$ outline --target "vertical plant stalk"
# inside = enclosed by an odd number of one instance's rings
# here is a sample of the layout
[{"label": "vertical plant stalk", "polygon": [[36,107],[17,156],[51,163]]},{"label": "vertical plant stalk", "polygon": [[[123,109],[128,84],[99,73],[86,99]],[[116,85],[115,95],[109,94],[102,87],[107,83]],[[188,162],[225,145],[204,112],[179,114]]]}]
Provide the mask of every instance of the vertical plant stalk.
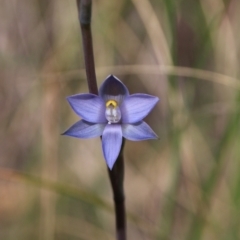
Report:
[{"label": "vertical plant stalk", "polygon": [[126,240],[126,222],[125,205],[124,186],[123,188],[124,176],[124,162],[123,151],[125,140],[124,142],[124,138],[123,141],[120,153],[116,162],[112,170],[108,169],[109,176],[111,183],[113,191],[113,194],[115,206],[115,217],[117,233],[117,240]]},{"label": "vertical plant stalk", "polygon": [[[58,176],[58,157],[59,131],[58,118],[60,109],[59,100],[60,87],[57,78],[50,76],[49,78],[44,77],[42,83],[42,99],[43,99],[41,108],[42,114],[41,121],[42,143],[41,178],[53,181],[57,181]],[[40,3],[40,9],[42,17],[42,21],[45,27],[47,39],[48,40],[42,56],[44,60],[41,72],[44,76],[48,72],[57,71],[57,67],[53,52],[52,50],[55,42],[53,21],[54,19],[54,0],[42,0]],[[56,218],[56,202],[57,198],[56,194],[48,190],[41,186],[40,197],[40,218],[39,239],[50,240],[54,240],[55,236]]]},{"label": "vertical plant stalk", "polygon": [[84,55],[85,64],[87,80],[88,84],[89,92],[98,95],[98,90],[96,78],[95,67],[92,39],[91,28],[91,9],[92,1],[90,0],[77,0],[78,13],[80,25],[81,27],[82,39]]},{"label": "vertical plant stalk", "polygon": [[[88,84],[89,92],[98,95],[98,90],[96,78],[94,58],[93,49],[91,29],[91,10],[92,0],[76,0],[78,9],[79,20],[81,28],[84,56],[86,72],[87,80]],[[112,170],[108,170],[109,177],[111,182],[115,207],[116,230],[117,232],[116,234],[117,240],[126,240],[126,224],[125,203],[124,190],[123,186],[124,174],[124,160],[123,155],[124,139],[123,142],[120,153],[116,162]]]}]

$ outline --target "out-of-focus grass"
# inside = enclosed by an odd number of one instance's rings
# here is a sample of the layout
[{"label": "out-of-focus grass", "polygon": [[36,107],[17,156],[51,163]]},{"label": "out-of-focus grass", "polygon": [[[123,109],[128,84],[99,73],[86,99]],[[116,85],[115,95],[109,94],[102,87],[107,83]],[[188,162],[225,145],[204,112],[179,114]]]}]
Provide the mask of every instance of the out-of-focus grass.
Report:
[{"label": "out-of-focus grass", "polygon": [[[160,102],[146,120],[159,135],[160,141],[131,142],[127,141],[125,151],[126,166],[125,183],[129,239],[236,240],[240,239],[240,161],[240,124],[239,96],[240,36],[239,30],[240,14],[240,2],[236,0],[199,0],[193,1],[155,0],[109,1],[94,1],[92,25],[97,76],[99,86],[107,75],[116,74],[129,88],[131,93],[144,92],[161,97]],[[32,0],[12,1],[2,0],[0,11],[0,100],[1,104],[0,119],[0,239],[9,240],[22,239],[67,240],[76,239],[114,239],[114,215],[111,205],[112,194],[102,153],[100,139],[83,140],[64,137],[59,134],[78,119],[71,110],[65,99],[68,95],[88,91],[85,77],[80,32],[75,1]]]}]

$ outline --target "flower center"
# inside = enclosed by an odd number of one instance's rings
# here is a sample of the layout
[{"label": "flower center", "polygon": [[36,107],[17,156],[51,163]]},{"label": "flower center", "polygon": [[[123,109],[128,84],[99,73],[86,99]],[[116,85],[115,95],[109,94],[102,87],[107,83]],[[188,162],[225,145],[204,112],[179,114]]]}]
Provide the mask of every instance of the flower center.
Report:
[{"label": "flower center", "polygon": [[108,121],[108,124],[115,123],[119,122],[121,118],[121,112],[118,106],[118,103],[114,100],[110,100],[106,102],[106,107],[105,116]]}]

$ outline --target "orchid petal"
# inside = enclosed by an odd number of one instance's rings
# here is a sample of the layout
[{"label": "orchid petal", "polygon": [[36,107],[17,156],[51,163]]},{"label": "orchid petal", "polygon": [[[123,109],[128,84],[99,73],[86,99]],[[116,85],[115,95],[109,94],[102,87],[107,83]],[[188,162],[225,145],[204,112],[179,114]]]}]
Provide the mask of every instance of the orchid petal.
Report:
[{"label": "orchid petal", "polygon": [[145,94],[134,94],[132,95],[131,95],[126,98],[125,99],[120,107],[122,115],[122,123],[135,123],[140,121],[149,114],[149,113],[159,100],[159,98],[157,97]]},{"label": "orchid petal", "polygon": [[107,124],[98,124],[90,123],[84,120],[80,120],[73,125],[61,135],[65,135],[78,138],[82,138],[84,139],[97,137],[101,136],[103,132],[106,125]]},{"label": "orchid petal", "polygon": [[77,115],[78,115],[88,122],[97,123],[106,123],[107,121],[105,117],[105,104],[103,100],[98,96],[93,94],[79,94],[68,97],[67,99],[70,105]]},{"label": "orchid petal", "polygon": [[121,125],[117,124],[107,124],[105,128],[102,135],[102,145],[104,157],[109,168],[110,169],[112,169],[115,162],[120,152],[121,147],[122,143],[122,132]]},{"label": "orchid petal", "polygon": [[99,90],[99,94],[105,101],[106,102],[109,100],[115,100],[118,104],[119,105],[123,102],[124,98],[129,95],[129,92],[127,88],[119,79],[112,75],[109,75],[106,79],[101,86]]},{"label": "orchid petal", "polygon": [[129,140],[136,141],[138,141],[150,139],[157,139],[158,137],[150,127],[148,124],[143,121],[133,124],[124,124],[122,125],[122,129],[123,137],[124,137]]}]

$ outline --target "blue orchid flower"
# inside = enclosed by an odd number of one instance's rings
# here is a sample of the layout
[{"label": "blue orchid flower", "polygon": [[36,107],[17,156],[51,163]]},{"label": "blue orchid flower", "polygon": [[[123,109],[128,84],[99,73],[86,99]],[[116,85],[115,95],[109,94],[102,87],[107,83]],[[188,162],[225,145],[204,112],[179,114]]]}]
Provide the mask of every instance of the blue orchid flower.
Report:
[{"label": "blue orchid flower", "polygon": [[109,75],[101,86],[99,92],[99,96],[90,93],[84,94],[78,94],[68,97],[67,99],[70,105],[76,114],[83,119],[77,122],[62,134],[73,137],[85,139],[102,136],[102,148],[104,157],[109,168],[112,169],[121,149],[122,141],[122,137],[133,141],[137,141],[151,139],[157,139],[157,136],[147,123],[141,120],[146,117],[159,100],[159,98],[157,97],[145,94],[134,94],[130,95],[127,88],[119,79],[112,75]]}]

